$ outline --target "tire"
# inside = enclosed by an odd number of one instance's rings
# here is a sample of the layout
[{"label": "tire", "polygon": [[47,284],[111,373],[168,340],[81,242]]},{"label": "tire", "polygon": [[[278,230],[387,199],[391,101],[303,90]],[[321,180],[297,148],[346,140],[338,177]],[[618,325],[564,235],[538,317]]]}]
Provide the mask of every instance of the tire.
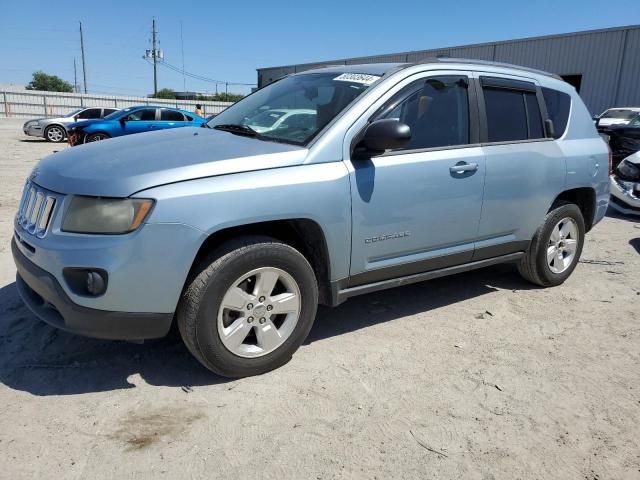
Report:
[{"label": "tire", "polygon": [[[226,377],[243,377],[261,374],[284,365],[307,337],[315,318],[318,301],[318,287],[314,271],[304,256],[291,246],[269,237],[253,236],[228,241],[197,265],[188,279],[177,309],[177,323],[184,342],[191,353],[209,370]],[[268,289],[269,279],[277,277],[272,289]],[[261,296],[261,285],[271,293]],[[234,303],[232,308],[222,306]],[[294,300],[297,294],[297,308]],[[276,313],[285,310],[290,313]],[[245,339],[238,344],[240,337]]]},{"label": "tire", "polygon": [[96,133],[90,134],[86,136],[84,143],[88,143],[105,140],[111,138],[108,134],[102,132],[98,132]]},{"label": "tire", "polygon": [[47,141],[55,143],[59,143],[64,141],[66,137],[66,132],[65,128],[60,125],[51,125],[46,127],[44,131],[44,137]]},{"label": "tire", "polygon": [[[577,205],[568,203],[554,205],[546,216],[544,221],[535,234],[528,250],[518,265],[519,272],[523,278],[534,284],[544,287],[550,287],[562,284],[571,274],[577,265],[584,245],[585,228],[584,219],[581,211]],[[564,236],[564,240],[558,236],[558,231],[562,235],[563,230],[570,233]],[[572,254],[570,248],[574,249]]]}]

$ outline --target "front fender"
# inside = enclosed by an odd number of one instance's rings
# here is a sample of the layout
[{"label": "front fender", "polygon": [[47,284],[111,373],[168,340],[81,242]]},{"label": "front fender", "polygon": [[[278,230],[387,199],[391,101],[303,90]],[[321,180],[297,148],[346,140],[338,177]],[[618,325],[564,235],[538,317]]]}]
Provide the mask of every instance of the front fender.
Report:
[{"label": "front fender", "polygon": [[306,219],[316,222],[323,230],[329,254],[331,281],[348,277],[351,252],[351,206],[348,170],[342,162],[324,163],[233,174],[187,181],[153,188],[138,192],[134,196],[153,198],[158,201],[147,223],[181,223],[194,227],[203,232],[202,242],[192,248],[194,258],[206,238],[218,231],[233,227],[275,220]]}]

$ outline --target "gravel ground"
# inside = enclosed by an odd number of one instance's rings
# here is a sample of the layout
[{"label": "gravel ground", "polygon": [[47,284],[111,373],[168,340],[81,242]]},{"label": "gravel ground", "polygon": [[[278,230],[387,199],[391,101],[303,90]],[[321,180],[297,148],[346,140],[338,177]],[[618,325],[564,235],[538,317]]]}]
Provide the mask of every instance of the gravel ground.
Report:
[{"label": "gravel ground", "polygon": [[65,147],[27,138],[20,132],[21,121],[1,119],[0,130],[0,478],[156,478],[250,478],[477,478],[640,479],[640,280],[640,222],[610,215],[588,235],[581,263],[565,285],[548,290],[535,288],[521,280],[512,266],[501,266],[356,298],[335,309],[321,309],[309,339],[286,367],[260,377],[230,381],[209,374],[189,354],[176,335],[141,345],[87,339],[59,332],[34,318],[19,300],[14,283],[15,270],[10,253],[12,220],[25,176],[40,157]]}]

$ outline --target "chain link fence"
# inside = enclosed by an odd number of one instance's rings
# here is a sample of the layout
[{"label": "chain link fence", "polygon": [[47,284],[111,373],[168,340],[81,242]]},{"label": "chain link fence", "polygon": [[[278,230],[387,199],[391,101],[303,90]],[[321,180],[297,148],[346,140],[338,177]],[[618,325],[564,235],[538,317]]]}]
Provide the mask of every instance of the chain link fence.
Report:
[{"label": "chain link fence", "polygon": [[119,96],[84,94],[38,91],[1,89],[0,94],[0,117],[26,118],[43,117],[58,117],[66,114],[75,109],[87,107],[120,108],[142,105],[152,105],[172,107],[194,112],[196,104],[201,105],[205,116],[219,113],[232,104],[232,102],[221,102],[198,100],[175,100],[128,96]]}]

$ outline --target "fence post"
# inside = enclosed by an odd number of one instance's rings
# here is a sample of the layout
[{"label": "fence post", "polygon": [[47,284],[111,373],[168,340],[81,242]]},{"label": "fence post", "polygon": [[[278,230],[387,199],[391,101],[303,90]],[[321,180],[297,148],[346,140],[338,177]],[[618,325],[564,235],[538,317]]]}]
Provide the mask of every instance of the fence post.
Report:
[{"label": "fence post", "polygon": [[46,95],[43,95],[43,100],[44,116],[46,117],[48,116],[47,111],[47,102]]},{"label": "fence post", "polygon": [[9,111],[8,106],[7,95],[6,91],[3,91],[5,117],[8,118],[9,116]]},{"label": "fence post", "polygon": [[117,102],[117,98],[114,98],[114,106],[117,110],[118,107]]}]

